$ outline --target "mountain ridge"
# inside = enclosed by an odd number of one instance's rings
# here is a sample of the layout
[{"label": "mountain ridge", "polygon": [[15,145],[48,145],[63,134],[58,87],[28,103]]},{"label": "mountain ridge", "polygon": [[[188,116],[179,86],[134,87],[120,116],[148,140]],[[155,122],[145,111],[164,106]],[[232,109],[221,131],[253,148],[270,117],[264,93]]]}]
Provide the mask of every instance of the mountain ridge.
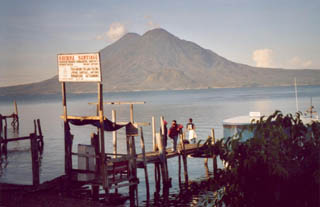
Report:
[{"label": "mountain ridge", "polygon": [[[104,91],[125,91],[148,90],[162,90],[212,88],[257,87],[293,85],[293,79],[297,76],[299,85],[320,85],[320,70],[300,70],[268,68],[259,68],[231,61],[223,57],[208,49],[203,48],[199,45],[193,42],[181,39],[163,29],[160,28],[148,31],[142,35],[135,33],[128,33],[112,44],[100,50],[102,77],[102,82],[104,85]],[[0,95],[19,94],[30,94],[59,93],[61,89],[58,80],[58,76],[40,82],[0,88]],[[96,85],[91,83],[71,83],[66,85],[68,91],[76,93],[96,92]]]}]

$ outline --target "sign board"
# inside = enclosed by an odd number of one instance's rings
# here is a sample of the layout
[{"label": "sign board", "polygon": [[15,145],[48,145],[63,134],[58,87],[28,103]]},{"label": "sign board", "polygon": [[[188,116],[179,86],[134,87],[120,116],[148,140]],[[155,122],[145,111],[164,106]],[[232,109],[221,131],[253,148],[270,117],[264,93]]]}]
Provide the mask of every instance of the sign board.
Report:
[{"label": "sign board", "polygon": [[126,135],[129,136],[138,136],[138,129],[136,125],[130,123],[130,125],[129,123],[126,127]]},{"label": "sign board", "polygon": [[99,53],[85,53],[83,54],[58,54],[58,67],[59,81],[62,82],[101,82],[101,78],[100,61]]}]

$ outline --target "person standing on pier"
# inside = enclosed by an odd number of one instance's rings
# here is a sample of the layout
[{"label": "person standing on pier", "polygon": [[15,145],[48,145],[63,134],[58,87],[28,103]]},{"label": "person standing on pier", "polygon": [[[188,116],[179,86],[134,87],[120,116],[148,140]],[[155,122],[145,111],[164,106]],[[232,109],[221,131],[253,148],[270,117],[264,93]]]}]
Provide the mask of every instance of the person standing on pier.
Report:
[{"label": "person standing on pier", "polygon": [[195,130],[195,126],[193,122],[192,118],[189,118],[189,124],[188,122],[186,126],[186,130],[187,130],[189,134],[188,135],[188,139],[191,144],[195,144],[196,142],[197,136]]},{"label": "person standing on pier", "polygon": [[177,148],[178,134],[179,136],[180,129],[177,124],[175,119],[174,121],[173,119],[172,124],[169,130],[169,136],[173,141],[173,151],[176,152]]}]

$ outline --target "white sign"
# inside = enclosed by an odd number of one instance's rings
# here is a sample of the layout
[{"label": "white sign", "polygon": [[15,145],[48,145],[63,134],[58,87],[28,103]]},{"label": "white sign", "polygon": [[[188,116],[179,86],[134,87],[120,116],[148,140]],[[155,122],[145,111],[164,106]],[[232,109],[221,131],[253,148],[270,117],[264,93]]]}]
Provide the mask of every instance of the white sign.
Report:
[{"label": "white sign", "polygon": [[101,77],[100,62],[99,53],[88,53],[86,54],[58,54],[58,65],[59,81],[62,82],[101,82]]}]

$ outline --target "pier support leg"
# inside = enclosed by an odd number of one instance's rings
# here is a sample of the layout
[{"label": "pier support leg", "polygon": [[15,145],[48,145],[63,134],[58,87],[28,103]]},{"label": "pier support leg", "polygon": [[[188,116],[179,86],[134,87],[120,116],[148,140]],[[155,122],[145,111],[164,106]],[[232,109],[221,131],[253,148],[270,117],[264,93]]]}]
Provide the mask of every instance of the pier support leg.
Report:
[{"label": "pier support leg", "polygon": [[3,129],[2,120],[2,116],[0,113],[0,159],[1,161],[2,151],[2,147],[4,139],[3,140],[2,133]]},{"label": "pier support leg", "polygon": [[184,172],[185,182],[187,186],[188,184],[188,173],[187,162],[187,158],[185,154],[182,156],[184,168]]},{"label": "pier support leg", "polygon": [[[215,178],[217,174],[217,159],[215,153],[214,155],[214,151],[212,154],[213,164],[213,172]],[[215,134],[214,129],[211,129],[212,145],[212,147],[215,143]]]},{"label": "pier support leg", "polygon": [[159,194],[161,186],[160,180],[161,180],[160,168],[158,163],[155,163],[155,179],[156,189],[156,193],[157,193]]},{"label": "pier support leg", "polygon": [[90,187],[92,187],[91,194],[92,194],[92,198],[94,201],[98,201],[99,199],[99,185],[94,185],[94,184]]},{"label": "pier support leg", "polygon": [[146,186],[147,200],[148,201],[150,200],[149,183],[148,174],[146,158],[145,151],[145,146],[143,132],[142,127],[139,128],[140,132],[140,140],[142,152],[144,165],[145,179]]},{"label": "pier support leg", "polygon": [[5,117],[4,121],[5,119],[4,130],[4,141],[2,147],[2,151],[5,156],[6,159],[7,157],[7,120]]},{"label": "pier support leg", "polygon": [[185,148],[184,139],[184,134],[182,134],[181,133],[180,138],[182,149],[182,157],[184,170],[185,184],[188,185],[188,176],[187,161],[187,156]]},{"label": "pier support leg", "polygon": [[181,156],[179,153],[178,158],[178,169],[179,167],[178,172],[179,186],[181,186]]},{"label": "pier support leg", "polygon": [[40,183],[39,166],[39,160],[38,147],[36,134],[33,133],[31,134],[30,135],[31,151],[32,165],[33,185],[34,187],[38,187]]}]

